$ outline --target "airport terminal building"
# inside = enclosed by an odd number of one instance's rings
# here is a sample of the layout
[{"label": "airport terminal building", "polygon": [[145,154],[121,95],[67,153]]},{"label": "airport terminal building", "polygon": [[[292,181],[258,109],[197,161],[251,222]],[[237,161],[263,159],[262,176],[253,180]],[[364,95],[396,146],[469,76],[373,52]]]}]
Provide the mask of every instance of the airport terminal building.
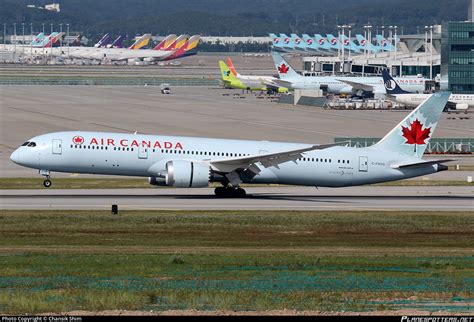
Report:
[{"label": "airport terminal building", "polygon": [[474,94],[474,22],[450,22],[448,25],[448,38],[446,52],[447,50],[447,61],[449,80],[449,90],[459,94]]}]

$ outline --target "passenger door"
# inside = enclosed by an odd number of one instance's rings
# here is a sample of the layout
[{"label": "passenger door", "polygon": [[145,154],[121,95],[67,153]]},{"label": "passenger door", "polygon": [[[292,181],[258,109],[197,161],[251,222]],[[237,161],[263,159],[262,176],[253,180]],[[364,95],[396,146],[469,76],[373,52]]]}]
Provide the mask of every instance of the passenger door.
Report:
[{"label": "passenger door", "polygon": [[62,153],[62,140],[60,139],[53,139],[52,142],[52,154],[61,155]]},{"label": "passenger door", "polygon": [[368,172],[368,157],[362,156],[359,159],[359,172]]},{"label": "passenger door", "polygon": [[148,157],[148,147],[144,146],[139,146],[138,149],[138,158],[141,159],[147,159]]}]

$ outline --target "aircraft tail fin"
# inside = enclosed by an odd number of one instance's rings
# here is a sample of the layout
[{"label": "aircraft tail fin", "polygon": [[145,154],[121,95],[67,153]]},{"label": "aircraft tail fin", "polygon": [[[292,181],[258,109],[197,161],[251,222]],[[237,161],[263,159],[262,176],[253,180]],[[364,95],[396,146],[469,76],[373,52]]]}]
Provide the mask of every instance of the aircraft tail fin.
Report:
[{"label": "aircraft tail fin", "polygon": [[111,35],[108,33],[106,33],[94,46],[94,47],[99,48],[103,48],[110,44],[112,40]]},{"label": "aircraft tail fin", "polygon": [[272,51],[272,57],[280,79],[284,79],[298,77],[303,77],[294,70],[284,59],[281,55],[282,54]]},{"label": "aircraft tail fin", "polygon": [[230,57],[227,60],[227,65],[234,76],[238,76],[238,74],[235,69],[233,65],[233,63]]},{"label": "aircraft tail fin", "polygon": [[186,52],[188,52],[195,49],[199,44],[201,35],[192,35],[188,40],[187,45],[185,49]]},{"label": "aircraft tail fin", "polygon": [[57,41],[59,40],[59,36],[61,36],[61,34],[56,32],[53,32],[47,37],[43,40],[44,46],[46,48],[54,47],[53,46],[53,44]]},{"label": "aircraft tail fin", "polygon": [[188,35],[184,35],[184,34],[176,38],[175,39],[166,49],[167,50],[175,50],[180,48],[186,43],[188,39]]},{"label": "aircraft tail fin", "polygon": [[406,94],[410,93],[401,88],[398,84],[388,72],[385,68],[382,72],[383,82],[384,80],[384,86],[388,95]]},{"label": "aircraft tail fin", "polygon": [[219,65],[223,82],[226,84],[230,84],[236,81],[237,79],[232,73],[230,69],[225,63],[224,61],[219,61]]},{"label": "aircraft tail fin", "polygon": [[138,38],[129,48],[130,49],[139,49],[144,47],[147,46],[150,41],[151,37],[151,34],[147,33],[149,34],[145,34]]},{"label": "aircraft tail fin", "polygon": [[401,122],[394,128],[381,140],[372,147],[378,150],[397,152],[407,156],[420,158],[422,157],[438,123],[440,117],[449,99],[450,92],[439,92],[432,95],[421,104],[413,111]]},{"label": "aircraft tail fin", "polygon": [[123,48],[123,47],[122,43],[124,39],[124,36],[123,35],[119,35],[113,42],[114,43],[110,44],[110,48]]},{"label": "aircraft tail fin", "polygon": [[165,50],[176,40],[177,36],[174,34],[169,34],[171,35],[166,36],[160,43],[153,48],[153,50]]}]

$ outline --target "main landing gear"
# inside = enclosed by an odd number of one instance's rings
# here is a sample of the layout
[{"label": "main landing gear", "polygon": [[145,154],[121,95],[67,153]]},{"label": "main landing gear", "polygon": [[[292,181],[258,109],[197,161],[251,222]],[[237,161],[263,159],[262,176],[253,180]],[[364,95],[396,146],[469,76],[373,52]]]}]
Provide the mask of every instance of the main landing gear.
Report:
[{"label": "main landing gear", "polygon": [[246,192],[244,189],[237,187],[233,187],[230,186],[226,187],[217,187],[214,192],[215,192],[216,197],[221,198],[242,198],[246,197]]}]

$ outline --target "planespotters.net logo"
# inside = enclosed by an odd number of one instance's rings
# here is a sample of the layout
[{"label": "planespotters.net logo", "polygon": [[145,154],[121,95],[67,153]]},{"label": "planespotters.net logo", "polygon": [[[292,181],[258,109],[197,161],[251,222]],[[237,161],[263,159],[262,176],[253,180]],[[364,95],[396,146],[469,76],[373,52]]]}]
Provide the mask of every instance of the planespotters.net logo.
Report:
[{"label": "planespotters.net logo", "polygon": [[401,322],[474,322],[474,317],[468,316],[416,316],[412,317],[406,316],[401,317]]}]

